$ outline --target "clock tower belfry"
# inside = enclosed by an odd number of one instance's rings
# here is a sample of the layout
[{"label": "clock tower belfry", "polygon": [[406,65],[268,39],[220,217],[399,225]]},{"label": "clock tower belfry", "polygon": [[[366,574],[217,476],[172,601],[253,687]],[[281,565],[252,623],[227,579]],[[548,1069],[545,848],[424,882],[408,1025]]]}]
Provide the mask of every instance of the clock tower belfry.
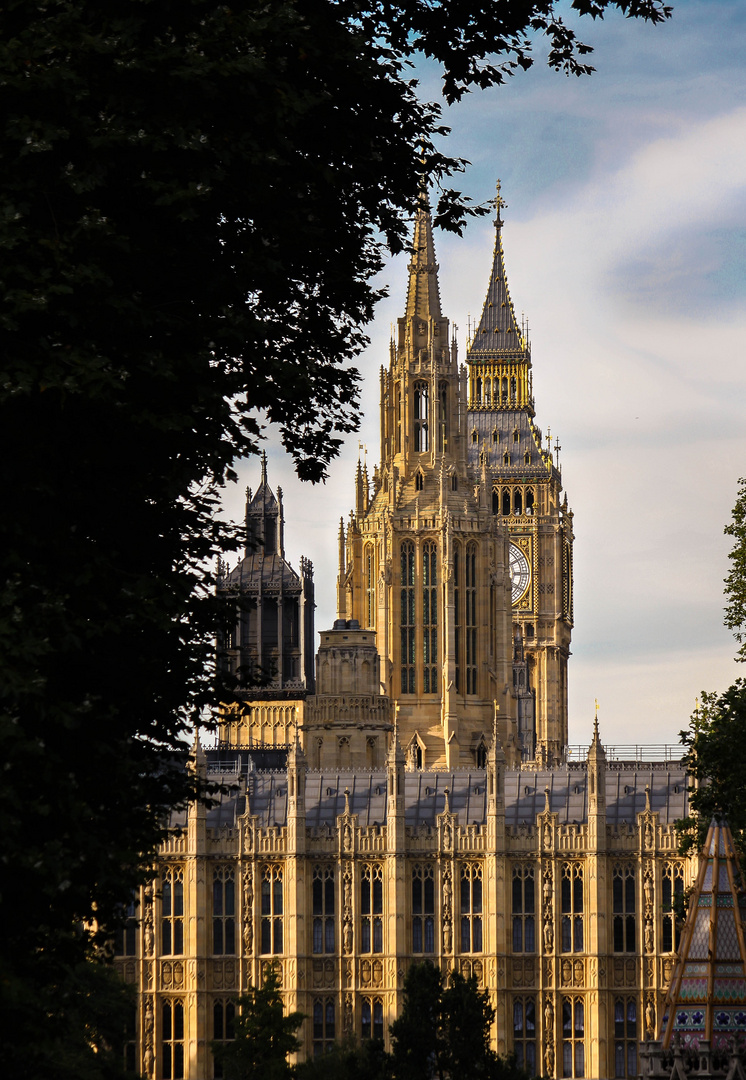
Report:
[{"label": "clock tower belfry", "polygon": [[397,736],[410,768],[483,766],[495,726],[509,764],[519,761],[517,698],[513,689],[513,636],[508,531],[502,518],[492,513],[485,474],[480,480],[468,466],[467,371],[458,365],[456,342],[441,309],[430,213],[424,195],[416,216],[405,313],[391,342],[389,367],[381,370],[381,458],[370,482],[366,467],[358,463],[355,508],[340,533],[337,627],[374,629],[380,662],[381,690],[394,704]]},{"label": "clock tower belfry", "polygon": [[517,322],[505,271],[501,231],[503,202],[498,181],[496,204],[496,234],[492,268],[481,318],[467,344],[468,396],[467,435],[468,459],[472,469],[484,469],[490,480],[490,511],[507,529],[510,537],[509,560],[512,588],[512,619],[516,661],[513,672],[514,688],[521,704],[519,722],[522,757],[551,764],[561,759],[568,735],[568,693],[567,672],[573,617],[572,575],[573,515],[562,492],[558,441],[545,440],[535,422],[531,357],[527,324]]}]

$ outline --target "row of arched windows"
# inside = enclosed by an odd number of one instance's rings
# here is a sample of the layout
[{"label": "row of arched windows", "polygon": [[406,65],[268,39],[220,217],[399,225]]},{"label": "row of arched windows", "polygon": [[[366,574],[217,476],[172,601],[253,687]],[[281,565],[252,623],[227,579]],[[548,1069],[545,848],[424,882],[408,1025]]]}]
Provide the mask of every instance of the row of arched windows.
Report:
[{"label": "row of arched windows", "polygon": [[526,514],[533,515],[535,503],[535,492],[533,487],[516,486],[512,488],[505,487],[501,489],[494,489],[492,495],[492,513],[496,515],[500,513],[505,516]]},{"label": "row of arched windows", "polygon": [[[423,380],[418,380],[413,385],[413,418],[414,448],[415,452],[428,452],[431,447],[431,423],[430,384]],[[437,428],[438,452],[443,453],[447,450],[448,436],[448,382],[442,381],[438,385],[437,414],[436,420]]]},{"label": "row of arched windows", "polygon": [[474,382],[474,404],[496,405],[516,403],[518,394],[517,387],[517,381],[515,376],[498,378],[484,377],[478,376]]}]

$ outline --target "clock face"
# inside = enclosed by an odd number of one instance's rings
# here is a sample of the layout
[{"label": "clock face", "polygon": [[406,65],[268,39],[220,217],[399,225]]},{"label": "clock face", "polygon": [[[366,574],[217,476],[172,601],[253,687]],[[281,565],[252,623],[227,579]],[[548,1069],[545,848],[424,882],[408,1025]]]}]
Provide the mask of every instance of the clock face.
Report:
[{"label": "clock face", "polygon": [[525,554],[511,542],[509,548],[509,567],[512,589],[512,604],[514,605],[523,597],[527,590],[530,582],[530,566]]}]

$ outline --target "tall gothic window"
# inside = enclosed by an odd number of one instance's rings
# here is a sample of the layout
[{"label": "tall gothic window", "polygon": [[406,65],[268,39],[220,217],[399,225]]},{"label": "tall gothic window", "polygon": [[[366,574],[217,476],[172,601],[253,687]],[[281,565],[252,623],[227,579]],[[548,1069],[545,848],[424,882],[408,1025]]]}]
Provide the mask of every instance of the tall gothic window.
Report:
[{"label": "tall gothic window", "polygon": [[445,453],[448,448],[447,404],[448,398],[448,384],[445,382],[440,382],[439,387],[438,410],[439,408],[438,423],[438,438],[439,442],[438,449],[440,453]]},{"label": "tall gothic window", "polygon": [[461,953],[479,953],[483,951],[482,932],[482,867],[478,864],[464,864],[461,869],[460,892],[461,934]]},{"label": "tall gothic window", "polygon": [[181,1080],[184,1076],[184,1008],[182,1000],[171,999],[163,1002],[161,1014],[162,1064],[162,1074],[163,1080]]},{"label": "tall gothic window", "polygon": [[234,869],[229,867],[215,869],[213,873],[213,954],[218,955],[235,953],[235,890]]},{"label": "tall gothic window", "polygon": [[529,866],[524,867],[520,866],[514,868],[512,882],[512,940],[514,953],[533,953],[535,949],[535,892],[534,869]]},{"label": "tall gothic window", "polygon": [[382,999],[377,997],[363,997],[361,1007],[361,1035],[364,1040],[370,1039],[383,1040],[384,1034],[383,1007]]},{"label": "tall gothic window", "polygon": [[582,998],[564,997],[562,1001],[562,1076],[566,1078],[583,1078],[585,1074],[584,1051],[584,1003]]},{"label": "tall gothic window", "polygon": [[434,937],[434,873],[432,864],[415,864],[412,871],[412,951],[416,954],[431,954],[435,952]]},{"label": "tall gothic window", "polygon": [[329,1051],[335,1042],[335,1004],[334,997],[314,998],[313,1011],[313,1053],[315,1057]]},{"label": "tall gothic window", "polygon": [[437,666],[437,552],[435,543],[427,540],[423,547],[423,693],[436,693],[438,689]]},{"label": "tall gothic window", "polygon": [[375,558],[373,545],[367,545],[365,549],[365,594],[366,626],[371,629],[375,629]]},{"label": "tall gothic window", "polygon": [[513,998],[513,1050],[518,1068],[524,1070],[531,1076],[535,1076],[537,1059],[536,1048],[536,1013],[535,998],[531,996]]},{"label": "tall gothic window", "polygon": [[115,933],[114,946],[115,955],[122,956],[136,956],[138,951],[137,947],[138,931],[139,922],[137,916],[138,903],[134,899],[123,909],[124,921],[122,925],[118,926]]},{"label": "tall gothic window", "polygon": [[636,949],[636,895],[634,870],[632,866],[617,864],[613,871],[613,944],[614,952],[627,952],[634,953]]},{"label": "tall gothic window", "polygon": [[275,865],[265,865],[262,870],[261,891],[261,954],[280,954],[283,950],[283,884],[282,867]]},{"label": "tall gothic window", "polygon": [[661,949],[663,953],[672,952],[678,949],[680,937],[680,927],[677,923],[674,909],[675,901],[683,895],[684,889],[683,864],[674,862],[665,864],[662,879],[662,928]]},{"label": "tall gothic window", "polygon": [[415,692],[415,592],[414,588],[415,568],[415,549],[412,541],[405,541],[401,548],[401,689],[403,694]]},{"label": "tall gothic window", "polygon": [[637,1048],[638,1039],[637,1032],[637,1003],[635,997],[620,997],[615,1000],[614,1007],[614,1074],[616,1078],[634,1078],[638,1077]]},{"label": "tall gothic window", "polygon": [[163,871],[161,883],[161,951],[163,955],[183,955],[184,888],[182,868],[174,868]]},{"label": "tall gothic window", "polygon": [[461,602],[462,593],[461,588],[461,546],[457,542],[454,546],[453,563],[454,595],[454,636],[455,658],[455,688],[457,692],[461,692],[461,656],[463,625],[463,620]]},{"label": "tall gothic window", "polygon": [[[213,1007],[213,1041],[224,1045],[235,1038],[235,1002],[229,998],[219,998],[214,1000]],[[224,1076],[224,1067],[222,1061],[216,1057],[214,1061],[214,1068],[213,1075],[216,1080],[221,1080]]]},{"label": "tall gothic window", "polygon": [[361,901],[360,905],[361,919],[361,953],[381,953],[383,949],[383,896],[382,865],[377,864],[364,864],[361,876]]},{"label": "tall gothic window", "polygon": [[416,452],[425,452],[429,450],[429,388],[427,383],[423,381],[414,382],[413,390],[414,398],[414,436]]},{"label": "tall gothic window", "polygon": [[477,575],[476,571],[477,555],[477,545],[471,542],[466,548],[465,571],[466,587],[465,591],[466,613],[466,694],[477,694]]},{"label": "tall gothic window", "polygon": [[584,947],[583,918],[583,869],[581,863],[568,863],[563,865],[561,888],[561,946],[562,952],[582,952]]},{"label": "tall gothic window", "polygon": [[313,918],[313,954],[333,953],[335,949],[335,924],[334,920],[335,908],[334,869],[329,866],[315,866],[313,871],[312,894]]}]

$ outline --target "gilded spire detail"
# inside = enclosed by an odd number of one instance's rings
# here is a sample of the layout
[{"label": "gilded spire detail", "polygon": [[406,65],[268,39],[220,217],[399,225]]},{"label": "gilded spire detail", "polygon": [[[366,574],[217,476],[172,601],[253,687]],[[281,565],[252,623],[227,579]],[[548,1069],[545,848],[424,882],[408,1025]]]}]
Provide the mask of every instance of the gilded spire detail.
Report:
[{"label": "gilded spire detail", "polygon": [[409,265],[409,279],[405,317],[409,319],[414,317],[426,321],[430,318],[437,320],[441,319],[441,311],[438,278],[438,267],[435,254],[430,210],[426,195],[422,194],[415,219],[412,260]]},{"label": "gilded spire detail", "polygon": [[525,353],[528,359],[528,346],[516,317],[509,291],[505,269],[501,233],[503,222],[501,212],[508,206],[500,192],[500,181],[498,180],[495,201],[496,215],[494,222],[496,231],[491,275],[479,324],[471,340],[467,355],[467,362],[477,362],[489,359],[499,360],[505,354]]}]

